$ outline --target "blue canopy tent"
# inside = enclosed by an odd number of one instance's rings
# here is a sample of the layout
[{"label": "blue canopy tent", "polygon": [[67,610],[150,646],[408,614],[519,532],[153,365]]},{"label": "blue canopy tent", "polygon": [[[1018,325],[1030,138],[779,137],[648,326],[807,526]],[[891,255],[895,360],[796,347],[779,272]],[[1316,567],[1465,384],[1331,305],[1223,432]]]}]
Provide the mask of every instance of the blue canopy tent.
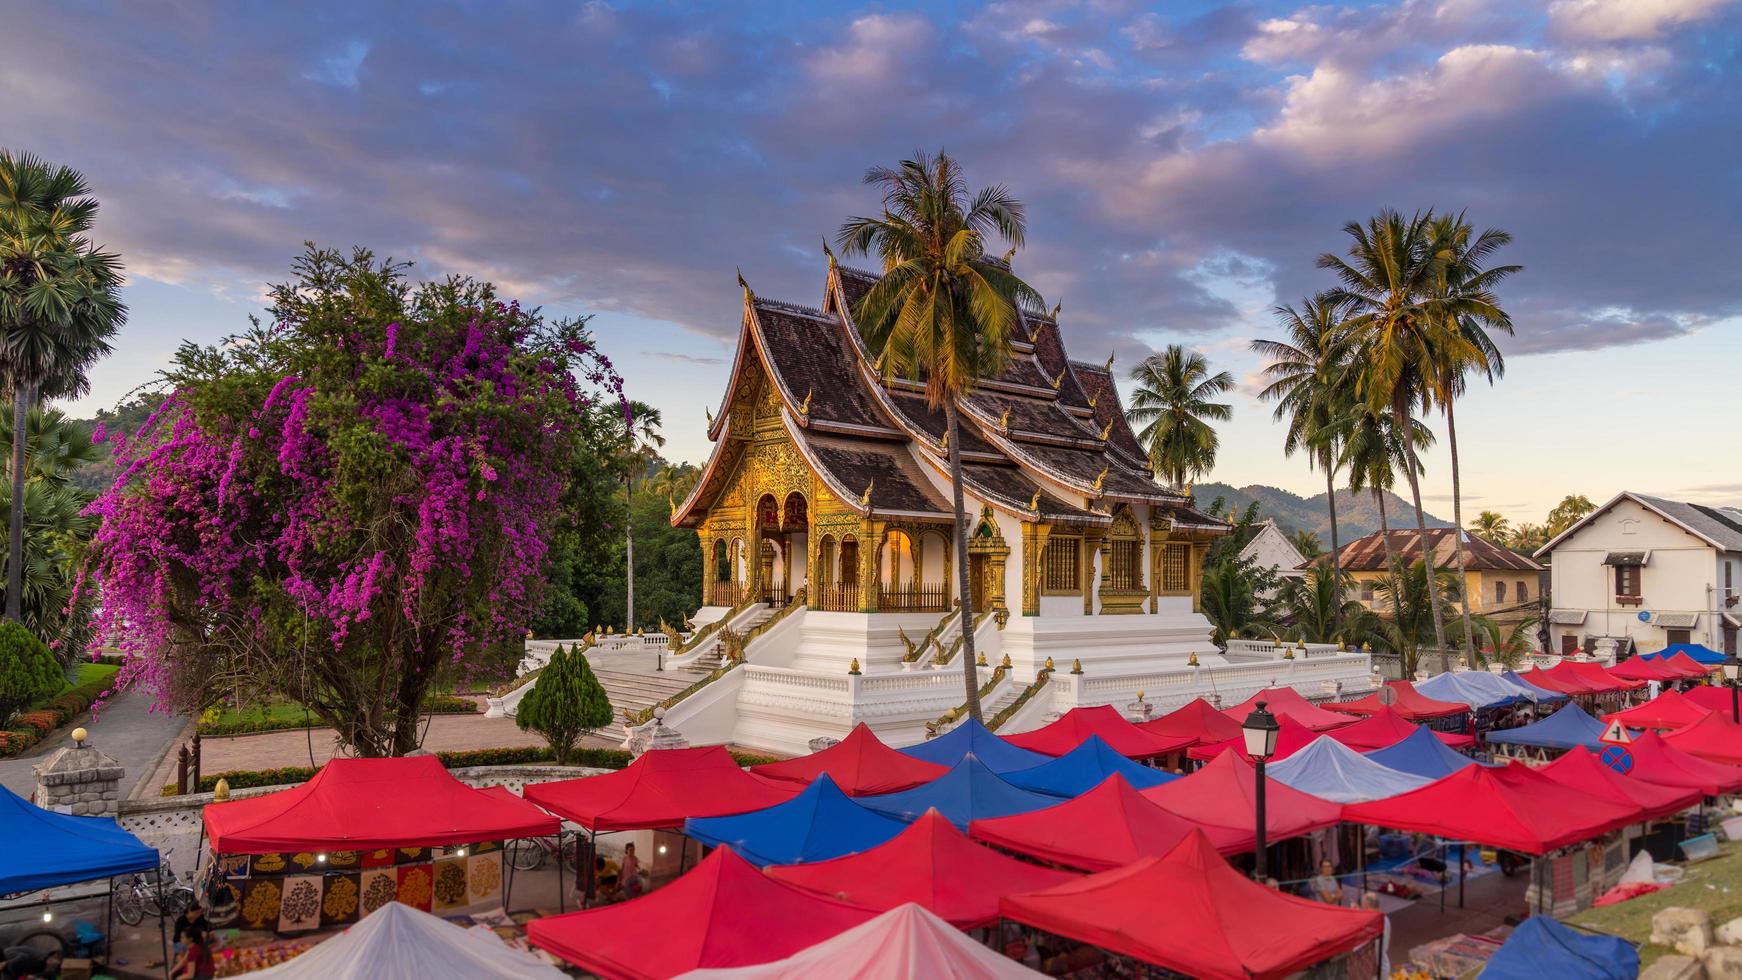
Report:
[{"label": "blue canopy tent", "polygon": [[1566,980],[1631,980],[1639,974],[1640,958],[1634,946],[1619,937],[1582,933],[1548,916],[1538,915],[1528,919],[1513,931],[1503,946],[1489,960],[1480,977],[1484,980],[1538,980],[1550,976]]},{"label": "blue canopy tent", "polygon": [[1548,690],[1523,679],[1516,671],[1509,670],[1500,675],[1506,680],[1533,696],[1533,699],[1539,703],[1546,701],[1563,701],[1569,699],[1567,694]]},{"label": "blue canopy tent", "polygon": [[1684,653],[1699,663],[1707,665],[1721,665],[1725,659],[1724,654],[1698,643],[1687,643],[1683,644],[1672,644],[1657,652],[1643,655],[1646,660],[1672,657],[1678,652]]},{"label": "blue canopy tent", "polygon": [[758,810],[727,816],[686,819],[683,833],[709,846],[730,845],[739,856],[756,865],[808,863],[853,854],[885,843],[906,829],[906,823],[867,809],[839,789],[827,773],[819,775],[803,792],[788,801]]},{"label": "blue canopy tent", "polygon": [[1331,738],[1319,738],[1304,748],[1266,768],[1270,777],[1296,790],[1336,803],[1359,803],[1390,797],[1422,787],[1432,781],[1430,777],[1389,768]]},{"label": "blue canopy tent", "polygon": [[1110,775],[1121,774],[1134,789],[1146,789],[1181,777],[1174,774],[1142,765],[1120,754],[1098,736],[1091,736],[1075,749],[1064,755],[1037,766],[1004,774],[1006,781],[1018,787],[1064,799],[1071,799],[1097,786]]},{"label": "blue canopy tent", "polygon": [[1477,765],[1476,761],[1453,750],[1426,728],[1422,727],[1404,739],[1390,746],[1365,754],[1368,759],[1388,768],[1436,780],[1452,774],[1470,765]]},{"label": "blue canopy tent", "polygon": [[1485,739],[1490,743],[1516,745],[1565,750],[1581,746],[1597,751],[1602,748],[1601,736],[1607,726],[1588,714],[1577,703],[1568,703],[1547,718],[1517,728],[1490,732]]},{"label": "blue canopy tent", "polygon": [[1419,693],[1438,700],[1466,704],[1473,710],[1490,709],[1543,700],[1537,693],[1521,689],[1501,676],[1484,671],[1457,671],[1438,675],[1427,680],[1416,682],[1415,687]]},{"label": "blue canopy tent", "polygon": [[984,764],[974,754],[968,754],[944,775],[928,783],[902,792],[862,798],[858,801],[867,808],[910,823],[933,807],[965,833],[971,821],[1010,815],[1058,805],[1058,798],[1014,786]]},{"label": "blue canopy tent", "polygon": [[971,718],[945,734],[902,750],[907,755],[930,762],[953,767],[969,754],[975,755],[982,765],[997,773],[1005,773],[1034,767],[1052,761],[1052,757],[1029,751],[1012,745],[989,730],[980,722]]}]

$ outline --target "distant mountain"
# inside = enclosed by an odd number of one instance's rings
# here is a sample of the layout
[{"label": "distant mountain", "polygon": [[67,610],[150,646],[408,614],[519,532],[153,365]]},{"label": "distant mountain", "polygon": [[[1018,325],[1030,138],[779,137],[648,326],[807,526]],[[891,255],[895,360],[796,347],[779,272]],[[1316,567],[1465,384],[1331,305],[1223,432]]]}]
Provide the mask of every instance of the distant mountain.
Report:
[{"label": "distant mountain", "polygon": [[[1207,509],[1218,496],[1224,498],[1223,512],[1244,510],[1252,501],[1258,502],[1260,519],[1273,519],[1283,531],[1290,533],[1301,530],[1312,532],[1329,548],[1329,516],[1324,493],[1308,498],[1274,487],[1255,485],[1238,488],[1218,483],[1199,483],[1192,492],[1200,509]],[[1345,489],[1337,491],[1338,537],[1343,544],[1380,529],[1379,509],[1371,493],[1364,491],[1356,495]],[[1415,511],[1408,501],[1394,493],[1387,493],[1385,505],[1387,524],[1394,530],[1414,528]],[[1429,527],[1449,527],[1452,523],[1428,513],[1425,522]]]}]

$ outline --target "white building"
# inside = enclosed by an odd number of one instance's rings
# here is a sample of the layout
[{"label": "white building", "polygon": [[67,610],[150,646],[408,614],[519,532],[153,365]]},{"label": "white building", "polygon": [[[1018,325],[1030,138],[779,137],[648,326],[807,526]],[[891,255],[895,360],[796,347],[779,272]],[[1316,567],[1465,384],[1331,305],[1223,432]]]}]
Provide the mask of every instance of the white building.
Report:
[{"label": "white building", "polygon": [[1632,641],[1640,653],[1653,652],[1673,643],[1697,642],[1723,652],[1735,652],[1742,613],[1737,604],[1742,581],[1742,508],[1701,506],[1624,491],[1542,547],[1535,555],[1551,562],[1551,611],[1549,629],[1558,653],[1604,647],[1607,639]]},{"label": "white building", "polygon": [[1292,539],[1277,526],[1274,520],[1264,520],[1258,527],[1257,532],[1241,551],[1239,557],[1251,561],[1255,567],[1271,570],[1280,579],[1303,579],[1308,560],[1295,545]]}]

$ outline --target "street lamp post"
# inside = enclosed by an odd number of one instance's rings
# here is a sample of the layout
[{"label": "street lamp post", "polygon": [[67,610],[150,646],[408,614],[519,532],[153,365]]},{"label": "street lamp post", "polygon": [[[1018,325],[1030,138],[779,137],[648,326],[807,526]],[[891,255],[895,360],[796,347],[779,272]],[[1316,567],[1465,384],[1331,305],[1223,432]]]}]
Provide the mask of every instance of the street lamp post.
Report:
[{"label": "street lamp post", "polygon": [[1241,726],[1247,755],[1255,763],[1256,771],[1255,796],[1256,818],[1256,859],[1254,872],[1255,878],[1262,882],[1267,876],[1265,786],[1266,782],[1265,763],[1275,752],[1279,729],[1277,718],[1266,709],[1266,702],[1260,700]]},{"label": "street lamp post", "polygon": [[1739,705],[1738,685],[1739,677],[1742,677],[1742,660],[1735,652],[1727,653],[1722,666],[1723,674],[1730,688],[1732,696],[1732,719],[1734,723],[1742,724],[1742,705]]}]

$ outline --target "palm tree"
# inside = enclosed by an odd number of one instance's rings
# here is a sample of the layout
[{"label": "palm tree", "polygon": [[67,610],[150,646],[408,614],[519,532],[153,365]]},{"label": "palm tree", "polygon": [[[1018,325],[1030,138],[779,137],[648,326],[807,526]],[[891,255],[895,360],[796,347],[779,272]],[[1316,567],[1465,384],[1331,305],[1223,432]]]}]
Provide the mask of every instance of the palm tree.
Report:
[{"label": "palm tree", "polygon": [[1316,643],[1343,642],[1355,644],[1371,634],[1370,614],[1358,602],[1346,597],[1340,574],[1328,571],[1324,566],[1314,566],[1301,579],[1284,579],[1280,586],[1277,605],[1285,612],[1287,620],[1303,641]]},{"label": "palm tree", "polygon": [[[27,481],[43,481],[56,486],[71,486],[73,472],[86,465],[100,461],[104,453],[94,441],[91,427],[68,419],[63,410],[36,406],[28,411],[25,441],[25,472]],[[13,418],[0,413],[0,444],[11,446]]]},{"label": "palm tree", "polygon": [[658,450],[666,441],[659,431],[663,421],[659,410],[638,401],[629,400],[624,403],[621,435],[624,447],[621,460],[626,498],[626,631],[633,631],[636,625],[634,603],[634,580],[633,489],[635,481],[658,456]]},{"label": "palm tree", "polygon": [[1492,543],[1503,545],[1508,540],[1510,531],[1508,518],[1496,512],[1485,510],[1478,514],[1470,528],[1476,535]]},{"label": "palm tree", "polygon": [[1221,647],[1236,634],[1247,636],[1276,629],[1277,625],[1259,599],[1260,586],[1250,560],[1231,559],[1206,565],[1201,582],[1200,608],[1214,628],[1212,642]]},{"label": "palm tree", "polygon": [[[1399,430],[1405,429],[1418,412],[1445,402],[1443,363],[1469,363],[1474,353],[1457,328],[1458,318],[1485,312],[1477,298],[1447,295],[1441,286],[1448,260],[1436,247],[1431,211],[1407,218],[1387,208],[1364,225],[1352,221],[1344,227],[1352,239],[1347,259],[1327,252],[1317,264],[1334,272],[1342,285],[1333,294],[1352,303],[1354,310],[1345,331],[1357,367],[1355,391],[1371,412],[1389,411]],[[1429,559],[1415,447],[1407,438],[1402,444],[1409,462],[1405,469],[1414,505],[1419,549]],[[1435,637],[1445,670],[1451,669],[1440,605],[1430,603]]]},{"label": "palm tree", "polygon": [[1546,521],[1545,534],[1549,539],[1563,532],[1596,509],[1594,504],[1586,495],[1568,495],[1549,512]]},{"label": "palm tree", "polygon": [[[1504,357],[1487,332],[1514,333],[1510,318],[1499,305],[1492,288],[1523,268],[1519,265],[1503,265],[1484,269],[1484,260],[1511,241],[1511,235],[1498,229],[1486,229],[1479,236],[1461,214],[1436,218],[1432,225],[1433,247],[1444,264],[1434,293],[1444,304],[1450,327],[1461,342],[1434,360],[1440,403],[1446,417],[1455,527],[1462,529],[1460,467],[1455,422],[1455,403],[1465,392],[1467,374],[1476,373],[1485,377],[1491,386],[1495,378],[1504,374]],[[1467,582],[1467,560],[1461,531],[1452,536],[1460,583]],[[1469,601],[1459,602],[1466,649],[1476,649]]]},{"label": "palm tree", "polygon": [[[1350,492],[1355,493],[1367,488],[1372,494],[1379,512],[1381,541],[1386,557],[1387,575],[1394,580],[1398,573],[1397,561],[1389,534],[1386,497],[1394,485],[1397,470],[1409,467],[1413,460],[1405,451],[1394,420],[1388,413],[1375,414],[1360,404],[1351,404],[1324,432],[1322,437],[1335,440],[1341,447],[1338,465],[1347,471]],[[1409,427],[1416,448],[1425,448],[1433,443],[1432,433],[1418,421],[1411,418]]]},{"label": "palm tree", "polygon": [[1309,461],[1325,472],[1332,572],[1341,581],[1340,550],[1335,485],[1338,466],[1338,443],[1329,435],[1335,420],[1351,397],[1345,380],[1347,351],[1341,340],[1349,304],[1323,294],[1303,300],[1300,311],[1286,305],[1274,309],[1279,324],[1288,334],[1287,340],[1254,340],[1250,348],[1269,361],[1264,373],[1269,383],[1260,393],[1261,399],[1277,401],[1273,417],[1279,421],[1288,419],[1283,445],[1285,456],[1292,456],[1297,449],[1308,448]]},{"label": "palm tree", "polygon": [[[52,166],[34,156],[0,151],[0,328],[5,334],[0,350],[0,371],[13,393],[13,431],[25,430],[27,412],[39,397],[76,397],[88,391],[85,367],[110,350],[107,341],[125,320],[125,307],[119,302],[120,268],[117,256],[101,251],[86,238],[98,208],[82,175],[69,168]],[[6,617],[18,622],[22,609],[25,509],[13,507],[9,522]],[[25,440],[13,440],[11,500],[24,497]]]},{"label": "palm tree", "polygon": [[[1298,530],[1291,537],[1291,542],[1304,559],[1309,561],[1320,557],[1325,554],[1324,547],[1317,535],[1311,531],[1303,530]],[[1333,572],[1340,578],[1341,573],[1335,554],[1332,558]]]},{"label": "palm tree", "polygon": [[1508,539],[1508,546],[1513,550],[1527,555],[1533,553],[1546,543],[1550,536],[1542,526],[1525,521],[1513,529]]},{"label": "palm tree", "polygon": [[1390,619],[1381,621],[1379,630],[1382,641],[1401,656],[1404,679],[1412,678],[1419,663],[1419,647],[1432,638],[1431,629],[1436,609],[1442,615],[1455,594],[1455,583],[1449,573],[1436,568],[1433,573],[1433,589],[1430,597],[1426,564],[1415,561],[1399,574],[1378,584],[1377,589],[1392,611]]},{"label": "palm tree", "polygon": [[[1025,208],[1006,188],[996,185],[970,194],[958,164],[946,155],[919,154],[895,168],[872,167],[863,180],[883,190],[881,216],[849,218],[838,232],[838,242],[847,254],[875,254],[882,259],[883,277],[857,303],[854,314],[859,330],[887,376],[901,375],[924,382],[928,403],[945,413],[954,514],[958,583],[964,649],[962,659],[968,714],[977,721],[981,719],[967,550],[968,528],[963,496],[957,399],[1008,364],[1019,307],[1043,308],[1041,295],[1012,272],[1007,259],[1025,242]],[[1003,261],[986,255],[987,236],[996,234],[1012,246]]]},{"label": "palm tree", "polygon": [[1210,401],[1235,387],[1232,375],[1225,371],[1212,375],[1202,354],[1169,344],[1160,355],[1152,355],[1134,369],[1131,376],[1137,383],[1127,415],[1138,429],[1138,441],[1147,447],[1150,465],[1156,477],[1178,487],[1189,487],[1192,480],[1212,469],[1219,445],[1218,435],[1207,420],[1228,421],[1233,413],[1229,404]]}]

